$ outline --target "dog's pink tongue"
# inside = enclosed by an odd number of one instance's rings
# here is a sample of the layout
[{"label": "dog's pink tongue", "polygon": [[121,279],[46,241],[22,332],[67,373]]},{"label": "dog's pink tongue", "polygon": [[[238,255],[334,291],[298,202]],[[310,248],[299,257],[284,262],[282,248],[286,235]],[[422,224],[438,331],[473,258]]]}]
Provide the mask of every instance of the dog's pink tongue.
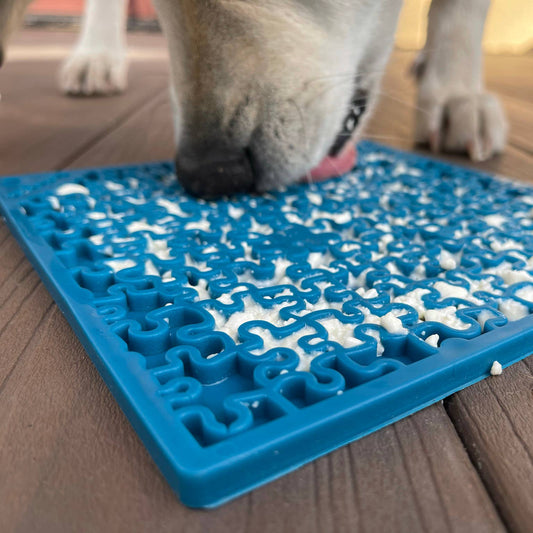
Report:
[{"label": "dog's pink tongue", "polygon": [[326,156],[310,173],[311,180],[315,182],[325,180],[332,177],[339,176],[348,172],[354,167],[357,159],[357,153],[355,145],[349,143],[340,154],[334,157],[330,156]]}]

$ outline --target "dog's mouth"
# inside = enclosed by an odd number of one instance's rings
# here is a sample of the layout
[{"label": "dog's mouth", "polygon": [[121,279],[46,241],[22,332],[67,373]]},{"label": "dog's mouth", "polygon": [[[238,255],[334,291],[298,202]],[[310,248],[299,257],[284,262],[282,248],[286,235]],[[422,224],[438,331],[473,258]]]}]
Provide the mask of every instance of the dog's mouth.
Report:
[{"label": "dog's mouth", "polygon": [[345,118],[340,132],[337,136],[326,157],[313,169],[305,179],[313,181],[321,181],[335,176],[339,176],[348,172],[354,167],[357,159],[357,152],[353,139],[353,135],[366,108],[367,104],[367,92],[358,88],[355,92],[350,104],[350,108]]}]

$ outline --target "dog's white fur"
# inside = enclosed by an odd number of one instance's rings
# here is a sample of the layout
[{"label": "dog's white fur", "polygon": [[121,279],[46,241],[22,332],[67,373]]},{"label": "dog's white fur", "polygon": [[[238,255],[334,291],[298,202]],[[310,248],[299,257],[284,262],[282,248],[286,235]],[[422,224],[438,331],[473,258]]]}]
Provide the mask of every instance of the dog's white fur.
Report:
[{"label": "dog's white fur", "polygon": [[[293,181],[304,175],[324,157],[337,134],[348,109],[358,72],[364,75],[360,83],[369,88],[376,86],[393,44],[394,26],[401,4],[400,0],[362,1],[316,0],[310,3],[297,0],[267,0],[195,2],[191,0],[155,0],[170,49],[173,100],[176,104],[176,135],[180,157],[195,160],[207,151],[205,147],[224,140],[229,146],[246,146],[252,149],[259,188],[265,189]],[[358,31],[353,31],[359,20],[364,20]],[[374,43],[373,34],[383,36]],[[369,100],[375,101],[376,90]]]},{"label": "dog's white fur", "polygon": [[120,92],[126,88],[127,80],[127,67],[125,33],[127,0],[87,0],[79,39],[72,52],[63,65],[60,74],[59,82],[62,90],[67,94],[80,95],[105,95]]},{"label": "dog's white fur", "polygon": [[[326,155],[341,126],[355,88],[362,88],[369,93],[368,108],[373,108],[379,93],[379,83],[390,53],[402,0],[185,0],[154,0],[169,46],[171,61],[171,87],[177,147],[182,157],[199,158],[205,147],[222,139],[228,144],[252,149],[262,189],[289,182],[305,174]],[[502,150],[506,142],[507,124],[499,100],[485,92],[483,84],[481,43],[484,23],[490,0],[433,0],[429,15],[427,43],[417,63],[418,95],[416,118],[416,141],[429,143],[433,150],[464,151],[474,160],[486,159]],[[79,41],[61,71],[60,86],[68,94],[107,94],[122,91],[126,85],[125,20],[126,0],[87,0],[85,16]],[[368,110],[351,139],[356,141],[369,115]],[[18,0],[0,0],[10,4]]]},{"label": "dog's white fur", "polygon": [[[490,0],[433,0],[429,14],[427,42],[418,60],[420,69],[416,121],[416,141],[429,142],[435,152],[441,147],[447,151],[467,151],[471,159],[480,161],[502,151],[505,145],[507,133],[507,124],[499,99],[485,92],[483,82],[482,53],[481,46],[484,24]],[[447,129],[441,126],[447,121]]]}]

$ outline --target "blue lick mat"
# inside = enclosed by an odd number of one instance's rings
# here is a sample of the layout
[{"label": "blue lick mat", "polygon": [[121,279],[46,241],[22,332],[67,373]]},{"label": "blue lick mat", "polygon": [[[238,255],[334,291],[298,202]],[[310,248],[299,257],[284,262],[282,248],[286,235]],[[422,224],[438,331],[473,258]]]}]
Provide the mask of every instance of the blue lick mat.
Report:
[{"label": "blue lick mat", "polygon": [[242,196],[210,203],[185,196],[167,163],[25,176],[0,180],[0,205],[10,227],[88,351],[92,359],[172,487],[187,506],[214,506],[432,403],[488,375],[494,360],[506,366],[533,352],[533,188],[367,143],[360,143],[358,168],[343,178],[260,196]]}]

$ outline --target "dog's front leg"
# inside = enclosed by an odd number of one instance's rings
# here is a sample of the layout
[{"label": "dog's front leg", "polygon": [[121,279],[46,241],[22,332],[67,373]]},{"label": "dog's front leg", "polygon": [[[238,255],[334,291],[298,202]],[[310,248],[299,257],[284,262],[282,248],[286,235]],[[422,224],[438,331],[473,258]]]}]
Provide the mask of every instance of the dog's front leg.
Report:
[{"label": "dog's front leg", "polygon": [[127,68],[125,38],[126,12],[127,0],[87,0],[79,40],[60,70],[60,87],[65,93],[73,95],[106,95],[123,91],[127,83]]},{"label": "dog's front leg", "polygon": [[7,43],[11,35],[21,22],[27,6],[31,0],[0,0],[0,67],[1,67],[5,58]]},{"label": "dog's front leg", "polygon": [[483,81],[482,35],[490,0],[433,0],[429,13],[427,38],[425,47],[415,65],[415,70],[418,80],[418,108],[416,114],[416,142],[428,143],[433,151],[465,152],[474,160],[484,160],[503,150],[506,140],[508,126],[499,99],[485,91]]}]

